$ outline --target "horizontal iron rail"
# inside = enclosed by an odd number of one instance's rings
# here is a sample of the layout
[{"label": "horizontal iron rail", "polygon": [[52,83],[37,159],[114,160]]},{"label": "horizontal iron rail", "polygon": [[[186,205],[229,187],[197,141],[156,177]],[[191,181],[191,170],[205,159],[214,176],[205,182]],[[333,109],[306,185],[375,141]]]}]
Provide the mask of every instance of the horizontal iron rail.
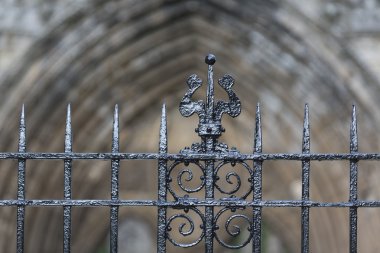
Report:
[{"label": "horizontal iron rail", "polygon": [[162,202],[154,200],[75,200],[52,200],[0,200],[0,207],[9,206],[80,206],[84,207],[99,206],[134,206],[173,207],[186,208],[184,207],[207,206],[236,207],[340,207],[344,208],[351,207],[365,208],[376,207],[380,207],[380,200],[370,201],[359,200],[354,202],[320,202],[296,200],[273,200],[253,201],[235,200],[237,199],[225,200],[197,200],[199,199],[190,200],[186,203],[173,201],[174,202]]},{"label": "horizontal iron rail", "polygon": [[322,161],[329,160],[380,160],[380,153],[312,153],[308,154],[298,153],[271,153],[249,154],[235,154],[231,153],[213,154],[173,154],[143,153],[40,153],[32,152],[18,153],[4,152],[0,154],[0,159],[23,159],[46,160],[55,160],[73,159],[80,160],[87,159],[110,160],[114,159],[127,160],[155,160],[159,159],[166,160],[181,160],[185,161],[194,160],[208,160],[212,159],[219,160],[236,160],[240,161],[245,160],[255,160],[259,161],[272,160],[299,160],[297,161],[312,160]]}]

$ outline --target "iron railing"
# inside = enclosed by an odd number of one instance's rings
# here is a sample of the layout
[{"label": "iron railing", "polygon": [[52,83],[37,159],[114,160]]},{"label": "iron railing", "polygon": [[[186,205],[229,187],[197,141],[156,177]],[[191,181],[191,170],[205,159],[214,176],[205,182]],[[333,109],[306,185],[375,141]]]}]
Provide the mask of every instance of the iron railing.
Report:
[{"label": "iron railing", "polygon": [[[187,81],[189,88],[180,104],[180,112],[185,118],[195,113],[199,115],[199,124],[196,131],[201,138],[201,142],[192,144],[191,148],[185,148],[177,154],[168,154],[167,126],[166,109],[164,104],[162,111],[158,153],[119,153],[119,128],[118,107],[115,106],[113,126],[112,153],[77,153],[72,151],[72,138],[70,105],[68,106],[66,124],[64,153],[34,153],[26,151],[26,130],[24,108],[21,113],[19,133],[19,148],[17,153],[0,153],[0,159],[18,160],[18,183],[17,200],[0,200],[0,206],[17,206],[17,253],[24,252],[24,235],[25,207],[30,206],[63,206],[63,252],[68,253],[71,248],[71,216],[72,207],[85,206],[93,207],[105,206],[110,208],[110,252],[116,253],[118,249],[119,206],[157,206],[157,253],[165,253],[168,242],[180,247],[192,247],[204,240],[205,253],[212,253],[216,242],[228,248],[236,249],[244,247],[251,243],[253,253],[261,252],[262,234],[262,208],[267,207],[299,207],[301,211],[301,234],[302,252],[309,252],[309,222],[310,208],[319,207],[338,207],[349,208],[350,232],[350,252],[357,252],[357,209],[363,207],[380,207],[380,201],[366,201],[358,199],[358,160],[380,160],[380,153],[358,153],[358,143],[356,110],[353,106],[350,136],[350,152],[337,154],[329,153],[310,153],[310,130],[308,105],[305,106],[303,130],[302,153],[262,153],[262,136],[260,108],[257,104],[253,154],[244,154],[218,141],[224,130],[221,124],[222,113],[234,117],[239,116],[241,109],[240,101],[232,89],[234,82],[233,78],[226,74],[217,82],[228,93],[229,101],[214,101],[213,65],[216,57],[210,54],[206,58],[208,69],[207,92],[206,101],[192,101],[192,95],[203,83],[197,75],[191,75]],[[310,162],[315,160],[348,160],[350,164],[349,200],[345,202],[316,202],[309,199]],[[262,163],[269,160],[287,160],[302,161],[302,200],[262,200]],[[111,160],[111,199],[87,200],[72,199],[71,189],[72,161],[82,159]],[[64,200],[33,200],[25,198],[25,179],[26,161],[34,159],[46,160],[51,159],[64,161]],[[158,200],[131,200],[119,198],[119,176],[120,160],[158,160]],[[233,244],[217,234],[222,228],[216,224],[221,220],[225,223],[225,232],[232,237],[240,236],[242,230],[237,225],[231,230],[231,222],[236,219],[246,222],[249,237],[238,244]],[[236,170],[224,174],[224,180],[235,187],[225,189],[226,184],[220,183],[219,171],[228,164],[233,169],[237,163],[249,174],[247,182]],[[184,185],[184,181],[191,181],[194,175],[193,168],[198,168],[201,174],[199,186],[191,187]],[[173,233],[184,237],[189,236],[196,231],[200,234],[193,242],[181,242]],[[239,192],[243,181],[249,183],[249,188],[238,196],[234,195]],[[204,198],[189,196],[204,189]],[[176,179],[172,180],[172,173],[175,168],[180,169]],[[175,230],[171,226],[179,219],[183,220]],[[238,212],[242,209],[251,209],[251,215]],[[194,225],[194,215],[200,220],[199,228]],[[215,198],[215,192],[225,194],[224,198]],[[171,215],[166,211],[170,210],[176,213]],[[227,218],[219,218],[227,213]]]}]

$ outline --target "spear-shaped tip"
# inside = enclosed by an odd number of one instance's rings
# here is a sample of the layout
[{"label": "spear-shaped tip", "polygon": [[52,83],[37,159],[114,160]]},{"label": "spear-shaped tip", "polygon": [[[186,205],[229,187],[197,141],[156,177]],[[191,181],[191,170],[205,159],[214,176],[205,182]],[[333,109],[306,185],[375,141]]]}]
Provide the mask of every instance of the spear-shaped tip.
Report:
[{"label": "spear-shaped tip", "polygon": [[25,104],[22,104],[21,115],[21,119],[24,120],[25,116]]},{"label": "spear-shaped tip", "polygon": [[112,152],[116,153],[119,152],[119,116],[118,105],[116,104],[114,108],[113,124],[112,133]]},{"label": "spear-shaped tip", "polygon": [[23,128],[21,129],[25,129],[25,106],[23,103],[22,106],[20,116],[20,123],[19,121],[20,125],[20,129]]},{"label": "spear-shaped tip", "polygon": [[166,120],[166,104],[164,103],[162,107],[162,117],[161,118]]},{"label": "spear-shaped tip", "polygon": [[302,152],[307,153],[311,152],[310,151],[310,131],[309,112],[309,108],[308,104],[305,104],[304,113],[303,129],[302,148]]},{"label": "spear-shaped tip", "polygon": [[116,132],[118,131],[119,117],[119,110],[118,105],[117,103],[114,107],[113,125],[113,131],[117,131]]},{"label": "spear-shaped tip", "polygon": [[69,128],[69,125],[71,125],[71,104],[69,104],[67,105],[66,116],[66,130],[70,129]]},{"label": "spear-shaped tip", "polygon": [[19,152],[25,152],[26,148],[26,131],[25,114],[25,106],[23,103],[20,116],[19,134]]},{"label": "spear-shaped tip", "polygon": [[254,145],[254,152],[260,153],[261,151],[262,153],[262,135],[261,116],[261,112],[260,105],[261,104],[257,103],[256,110],[255,126]]},{"label": "spear-shaped tip", "polygon": [[350,130],[350,151],[353,152],[358,152],[358,137],[357,122],[357,118],[356,107],[354,104],[352,107],[352,116]]},{"label": "spear-shaped tip", "polygon": [[159,149],[160,153],[166,153],[167,151],[167,121],[166,110],[166,106],[167,105],[163,104],[162,109],[161,122],[160,126],[159,139]]},{"label": "spear-shaped tip", "polygon": [[66,123],[65,130],[65,141],[64,146],[65,152],[72,152],[72,141],[73,143],[72,137],[72,133],[71,116],[71,104],[68,104],[67,107]]}]

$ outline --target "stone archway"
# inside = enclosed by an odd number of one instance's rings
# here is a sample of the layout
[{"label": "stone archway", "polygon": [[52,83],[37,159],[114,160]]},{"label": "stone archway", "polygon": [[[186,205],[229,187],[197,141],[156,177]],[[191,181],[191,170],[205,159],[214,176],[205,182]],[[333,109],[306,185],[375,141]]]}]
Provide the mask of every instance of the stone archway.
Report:
[{"label": "stone archway", "polygon": [[[197,73],[204,78],[206,71],[202,58],[210,50],[219,57],[215,68],[217,77],[230,72],[236,79],[236,90],[243,103],[243,114],[235,121],[225,120],[226,142],[245,152],[251,152],[255,103],[262,101],[264,130],[264,150],[268,152],[291,152],[300,150],[303,108],[305,102],[309,102],[312,119],[312,150],[323,152],[345,152],[348,148],[348,126],[351,102],[355,102],[359,108],[361,148],[367,151],[378,150],[378,136],[375,132],[380,119],[377,109],[379,90],[379,83],[348,49],[344,40],[309,18],[287,1],[282,4],[269,1],[243,1],[239,4],[228,1],[135,1],[89,2],[53,25],[31,45],[21,60],[0,83],[1,150],[16,150],[17,113],[22,103],[26,103],[28,130],[28,151],[59,151],[63,149],[64,113],[66,104],[70,102],[73,108],[74,150],[80,152],[106,151],[110,149],[112,106],[119,103],[123,130],[121,134],[122,151],[156,151],[160,108],[163,101],[167,102],[169,123],[169,149],[174,152],[191,143],[196,134],[192,134],[196,119],[181,119],[177,109],[179,101],[185,90],[185,80],[190,73]],[[343,251],[348,247],[347,211],[343,210],[331,211],[323,209],[312,211],[312,252]],[[60,249],[60,209],[43,210],[30,208],[27,219],[27,248],[33,252],[56,251]],[[313,164],[312,198],[329,201],[346,199],[348,195],[348,176],[346,164],[323,164]],[[92,252],[107,235],[107,208],[97,211],[84,209],[74,212],[74,237],[74,250],[81,252]],[[268,163],[264,169],[264,198],[299,198],[300,163]],[[75,163],[73,187],[75,198],[109,198],[108,185],[103,181],[108,175],[108,163]],[[62,164],[33,162],[28,169],[27,181],[29,198],[62,198],[62,171],[56,168]],[[156,198],[156,172],[153,164],[147,166],[137,162],[123,164],[124,182],[122,189],[126,197],[136,198],[140,194],[147,198]],[[277,235],[291,252],[299,249],[299,211],[273,209],[264,212],[268,230]],[[361,175],[362,197],[377,198],[375,171],[367,169]],[[9,189],[16,189],[15,170],[8,163],[0,180],[2,197],[14,198]],[[377,247],[377,239],[371,236],[378,218],[369,220],[360,220],[366,228],[360,239],[369,243],[362,247]],[[14,224],[9,224],[9,235],[5,235],[0,245],[4,252],[11,252],[14,247]],[[104,228],[94,231],[90,224],[101,215]],[[136,180],[147,182],[146,186],[133,184]],[[8,209],[6,217],[15,218]],[[91,230],[91,238],[86,238]]]}]

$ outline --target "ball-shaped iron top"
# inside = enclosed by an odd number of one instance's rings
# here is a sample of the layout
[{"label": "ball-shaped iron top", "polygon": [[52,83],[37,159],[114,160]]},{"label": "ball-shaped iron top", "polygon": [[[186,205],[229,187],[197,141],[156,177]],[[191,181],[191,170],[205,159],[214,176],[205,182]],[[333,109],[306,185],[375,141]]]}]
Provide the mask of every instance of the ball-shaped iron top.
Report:
[{"label": "ball-shaped iron top", "polygon": [[211,54],[208,54],[205,58],[205,63],[209,65],[214,65],[216,61],[216,59],[215,55]]}]

